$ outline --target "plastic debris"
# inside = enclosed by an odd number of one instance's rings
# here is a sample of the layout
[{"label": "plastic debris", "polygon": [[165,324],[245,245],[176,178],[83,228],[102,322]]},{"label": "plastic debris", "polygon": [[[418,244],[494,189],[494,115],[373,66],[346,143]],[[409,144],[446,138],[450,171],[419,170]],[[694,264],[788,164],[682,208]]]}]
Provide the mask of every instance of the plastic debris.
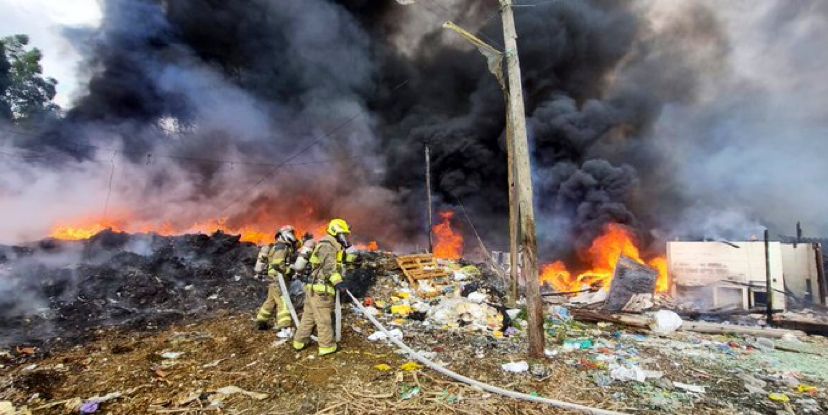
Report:
[{"label": "plastic debris", "polygon": [[660,310],[653,314],[651,323],[650,324],[650,328],[652,332],[658,335],[666,335],[674,332],[682,325],[683,321],[679,315],[672,311],[666,310]]},{"label": "plastic debris", "polygon": [[506,312],[510,319],[514,320],[515,319],[519,316],[522,310],[518,309],[507,309]]},{"label": "plastic debris", "polygon": [[566,307],[560,306],[553,306],[549,308],[549,320],[553,322],[567,322],[572,320],[572,316],[570,312]]},{"label": "plastic debris", "polygon": [[617,366],[611,370],[610,375],[613,379],[618,380],[623,382],[630,381],[644,382],[646,380],[646,376],[643,370],[636,366],[629,367],[623,366]]},{"label": "plastic debris", "polygon": [[420,394],[420,388],[418,387],[414,387],[412,388],[405,388],[403,391],[401,395],[401,399],[404,400],[408,400]]},{"label": "plastic debris", "polygon": [[612,378],[608,376],[604,373],[599,372],[595,372],[592,376],[593,382],[598,386],[602,388],[608,388],[612,383]]},{"label": "plastic debris", "polygon": [[814,386],[802,384],[798,385],[796,389],[798,393],[814,393],[818,391],[818,388],[815,386]]},{"label": "plastic debris", "polygon": [[764,337],[757,337],[755,342],[753,344],[756,348],[765,351],[773,351],[775,348],[775,342],[771,339]]},{"label": "plastic debris", "polygon": [[474,291],[476,292],[473,292],[468,295],[468,299],[473,302],[479,304],[485,302],[487,299],[488,295],[480,292],[478,291]]},{"label": "plastic debris", "polygon": [[[388,337],[385,332],[380,331],[376,331],[368,337],[368,341],[374,341],[387,340]],[[399,329],[394,329],[389,331],[392,338],[403,339],[403,332]]]},{"label": "plastic debris", "polygon": [[772,401],[780,403],[789,403],[790,399],[786,394],[782,393],[769,393],[768,398]]},{"label": "plastic debris", "polygon": [[705,393],[705,387],[703,386],[698,385],[688,384],[677,382],[673,382],[673,386],[676,388],[684,390],[690,392],[702,394]]},{"label": "plastic debris", "polygon": [[83,414],[92,414],[97,412],[100,408],[100,403],[98,402],[87,402],[83,404],[82,404],[80,408],[80,413]]},{"label": "plastic debris", "polygon": [[290,338],[293,336],[294,332],[293,328],[288,327],[282,329],[277,333],[277,337],[281,339],[285,339]]},{"label": "plastic debris", "polygon": [[502,369],[505,371],[513,373],[523,373],[529,371],[529,364],[525,361],[521,361],[519,362],[514,362],[506,363],[501,365]]},{"label": "plastic debris", "polygon": [[162,352],[160,356],[164,359],[174,360],[179,358],[179,357],[185,353],[181,352]]},{"label": "plastic debris", "polygon": [[568,351],[579,350],[587,350],[593,346],[593,340],[586,338],[581,338],[579,339],[568,339],[564,340],[563,345],[564,350]]},{"label": "plastic debris", "polygon": [[822,413],[822,410],[818,402],[814,399],[809,399],[802,398],[795,400],[795,404],[800,408],[801,413],[808,414],[815,414]]},{"label": "plastic debris", "polygon": [[406,317],[413,312],[413,310],[411,306],[407,304],[400,304],[396,305],[392,305],[391,308],[391,313],[399,316]]},{"label": "plastic debris", "polygon": [[376,308],[372,306],[368,307],[365,307],[365,313],[372,316],[376,316],[379,314],[379,310]]},{"label": "plastic debris", "polygon": [[510,337],[513,336],[518,335],[520,332],[521,331],[514,327],[511,327],[511,326],[507,328],[504,333],[505,335]]},{"label": "plastic debris", "polygon": [[409,372],[416,371],[423,369],[421,365],[415,362],[411,361],[408,362],[400,366],[401,370]]},{"label": "plastic debris", "polygon": [[374,370],[375,369],[382,372],[387,372],[391,370],[392,368],[390,365],[386,364],[382,363],[384,364],[379,364],[374,366]]},{"label": "plastic debris", "polygon": [[216,390],[216,393],[223,395],[228,396],[236,394],[241,394],[257,400],[262,400],[266,399],[269,395],[264,393],[251,392],[238,387],[239,386],[232,385],[226,386]]},{"label": "plastic debris", "polygon": [[531,364],[529,370],[530,374],[537,378],[543,378],[548,377],[551,371],[546,365],[540,364]]}]

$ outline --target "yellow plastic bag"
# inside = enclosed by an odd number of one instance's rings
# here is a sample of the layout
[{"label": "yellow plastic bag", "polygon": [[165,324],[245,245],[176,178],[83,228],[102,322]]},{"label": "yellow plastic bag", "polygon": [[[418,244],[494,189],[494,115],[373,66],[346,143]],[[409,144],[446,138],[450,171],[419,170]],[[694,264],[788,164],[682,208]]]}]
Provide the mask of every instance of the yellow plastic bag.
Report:
[{"label": "yellow plastic bag", "polygon": [[415,362],[411,361],[404,364],[399,367],[404,371],[410,372],[413,371],[417,371],[423,368],[421,367],[423,366]]},{"label": "yellow plastic bag", "polygon": [[393,305],[391,308],[391,312],[392,314],[401,316],[406,317],[414,311],[410,305],[403,304],[399,304],[401,305]]},{"label": "yellow plastic bag", "polygon": [[789,403],[790,399],[786,394],[782,393],[770,393],[768,397],[769,397],[769,399],[775,402],[784,403]]},{"label": "yellow plastic bag", "polygon": [[374,370],[375,369],[382,372],[387,372],[391,370],[392,369],[390,365],[386,364],[382,363],[384,364],[379,364],[374,366]]}]

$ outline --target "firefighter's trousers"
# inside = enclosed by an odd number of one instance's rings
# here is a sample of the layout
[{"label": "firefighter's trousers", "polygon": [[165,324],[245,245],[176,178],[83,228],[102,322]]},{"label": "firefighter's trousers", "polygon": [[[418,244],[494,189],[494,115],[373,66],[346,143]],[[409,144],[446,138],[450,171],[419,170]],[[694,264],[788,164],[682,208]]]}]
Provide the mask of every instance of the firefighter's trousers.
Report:
[{"label": "firefighter's trousers", "polygon": [[256,318],[257,321],[263,322],[269,321],[273,314],[274,310],[276,310],[276,324],[278,328],[292,327],[292,319],[286,303],[282,297],[282,293],[278,281],[271,281],[268,287],[267,298],[258,311]]},{"label": "firefighter's trousers", "polygon": [[294,338],[294,345],[307,345],[314,328],[316,329],[320,351],[321,352],[336,348],[332,318],[332,315],[335,304],[335,296],[327,292],[321,293],[314,292],[310,285],[306,285],[305,290],[306,295],[304,309],[301,319]]}]

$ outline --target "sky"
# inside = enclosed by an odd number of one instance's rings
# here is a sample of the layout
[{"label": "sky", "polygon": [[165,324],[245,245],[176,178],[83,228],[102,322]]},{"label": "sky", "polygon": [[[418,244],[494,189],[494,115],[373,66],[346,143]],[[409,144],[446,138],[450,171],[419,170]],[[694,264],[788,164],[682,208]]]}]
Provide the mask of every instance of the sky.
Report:
[{"label": "sky", "polygon": [[28,34],[31,40],[30,45],[39,48],[44,54],[43,62],[44,74],[58,80],[56,102],[63,107],[68,106],[80,80],[76,73],[77,65],[81,58],[79,54],[63,36],[62,31],[67,27],[97,26],[101,18],[101,10],[97,0],[0,0],[0,37],[18,34]]}]

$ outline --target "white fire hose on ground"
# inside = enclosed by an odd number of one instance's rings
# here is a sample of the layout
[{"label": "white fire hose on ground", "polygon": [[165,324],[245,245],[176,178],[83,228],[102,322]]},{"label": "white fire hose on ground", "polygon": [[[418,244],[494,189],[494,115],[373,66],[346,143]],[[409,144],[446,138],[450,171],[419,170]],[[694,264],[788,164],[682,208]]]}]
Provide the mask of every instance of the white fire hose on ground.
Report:
[{"label": "white fire hose on ground", "polygon": [[346,291],[356,306],[360,311],[373,325],[387,336],[387,339],[406,352],[412,357],[430,368],[446,376],[471,386],[476,387],[489,392],[516,399],[549,405],[554,407],[596,415],[629,415],[625,413],[589,407],[577,404],[565,402],[505,389],[484,383],[467,377],[452,371],[426,358],[415,351],[398,339],[392,336],[390,332],[377,320],[371,315],[367,313],[365,309],[359,301],[348,291]]}]

